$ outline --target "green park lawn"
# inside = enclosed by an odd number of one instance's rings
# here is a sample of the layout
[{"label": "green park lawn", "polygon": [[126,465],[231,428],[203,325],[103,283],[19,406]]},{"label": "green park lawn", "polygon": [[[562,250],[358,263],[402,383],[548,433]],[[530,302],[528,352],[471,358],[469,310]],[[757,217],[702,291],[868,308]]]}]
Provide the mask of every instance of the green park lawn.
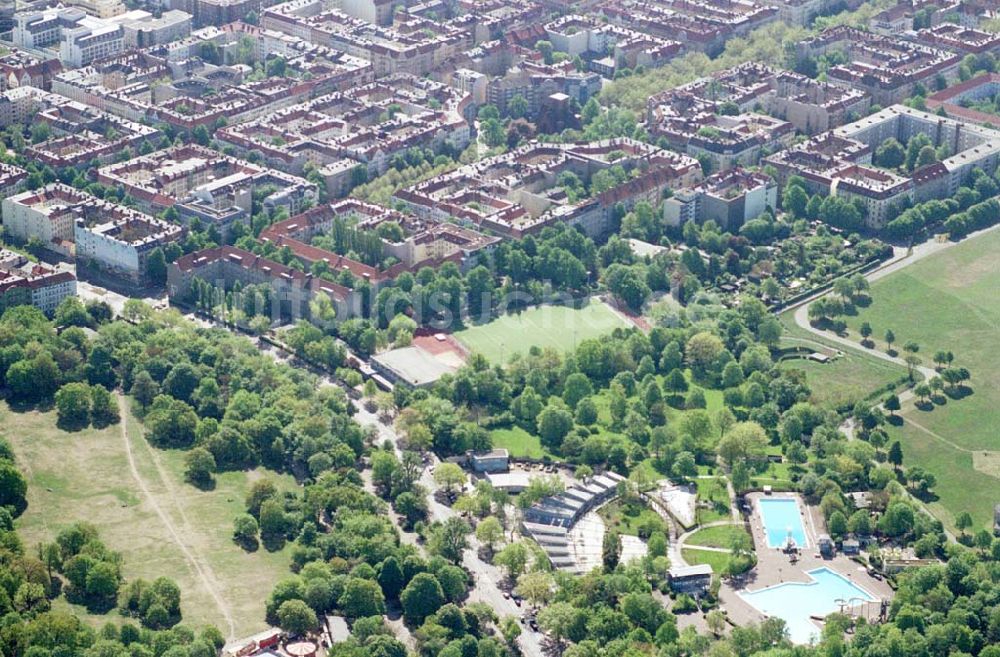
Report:
[{"label": "green park lawn", "polygon": [[732,524],[734,525],[723,525],[703,528],[698,530],[686,539],[685,545],[703,546],[729,549],[734,535],[747,535],[746,530],[740,525]]},{"label": "green park lawn", "polygon": [[928,506],[953,528],[955,515],[967,510],[972,515],[978,528],[990,525],[1000,485],[1000,441],[995,430],[1000,423],[1000,304],[1000,232],[994,231],[944,250],[872,284],[872,304],[847,321],[852,331],[857,331],[863,321],[869,322],[879,340],[889,328],[896,334],[896,348],[911,340],[920,344],[919,356],[929,367],[936,350],[953,351],[956,365],[968,368],[973,376],[969,384],[972,394],[960,399],[949,398],[931,410],[922,410],[908,404],[902,412],[903,426],[892,430],[892,438],[902,441],[905,466],[921,466],[936,475],[938,482],[934,491],[939,498]]},{"label": "green park lawn", "polygon": [[795,484],[792,479],[791,464],[787,462],[780,463],[769,463],[767,469],[758,474],[753,474],[751,478],[751,485],[754,489],[758,489],[764,486],[771,486],[774,491],[795,490]]},{"label": "green park lawn", "polygon": [[[275,552],[246,553],[231,541],[233,518],[244,510],[244,499],[253,481],[264,476],[261,471],[221,473],[214,491],[202,492],[183,481],[184,452],[155,450],[145,441],[139,421],[125,413],[129,441],[137,470],[149,494],[144,493],[131,471],[125,441],[119,425],[68,432],[57,428],[54,411],[12,412],[4,406],[2,412],[12,429],[6,432],[28,481],[28,508],[16,524],[27,547],[54,539],[60,530],[78,521],[95,524],[104,543],[122,554],[125,579],[171,577],[181,586],[183,622],[195,628],[213,624],[228,635],[229,625],[217,601],[152,504],[154,499],[169,519],[232,618],[236,637],[265,629],[264,602],[276,582],[289,572],[290,548]],[[120,620],[115,612],[104,616],[89,616],[82,607],[73,608],[97,627],[108,620]],[[270,474],[280,489],[291,490],[296,486],[291,477]]]},{"label": "green park lawn", "polygon": [[710,564],[715,573],[720,573],[724,572],[731,556],[727,553],[714,551],[685,548],[681,551],[684,559],[689,565]]},{"label": "green park lawn", "polygon": [[855,402],[866,398],[874,391],[899,380],[907,375],[906,368],[872,357],[867,357],[860,353],[826,341],[796,324],[793,315],[795,311],[788,311],[779,316],[783,327],[782,347],[791,346],[805,346],[820,352],[830,354],[840,349],[845,354],[825,364],[801,358],[784,360],[781,364],[782,369],[795,369],[803,372],[815,403],[834,408],[845,408],[853,406]]},{"label": "green park lawn", "polygon": [[731,507],[724,476],[705,478],[700,477],[694,480],[696,485],[698,501],[703,502],[708,502],[712,504],[712,508],[697,508],[697,524],[706,524],[712,522],[731,518]]},{"label": "green park lawn", "polygon": [[586,305],[580,308],[548,305],[538,306],[521,312],[504,315],[485,324],[475,325],[458,332],[454,335],[471,351],[480,353],[493,363],[504,364],[516,353],[526,353],[533,346],[553,348],[561,352],[569,351],[583,340],[602,337],[616,328],[629,326],[627,321],[603,302],[592,298]]},{"label": "green park lawn", "polygon": [[502,428],[491,430],[492,447],[508,449],[511,457],[520,458],[542,459],[546,457],[556,458],[542,445],[539,436],[531,434],[519,426],[515,426],[508,428]]}]

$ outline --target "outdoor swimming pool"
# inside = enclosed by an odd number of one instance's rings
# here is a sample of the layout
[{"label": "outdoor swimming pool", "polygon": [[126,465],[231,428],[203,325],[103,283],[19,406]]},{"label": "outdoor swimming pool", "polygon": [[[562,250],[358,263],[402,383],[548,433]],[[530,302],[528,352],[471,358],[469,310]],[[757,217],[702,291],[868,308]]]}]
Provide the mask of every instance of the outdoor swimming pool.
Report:
[{"label": "outdoor swimming pool", "polygon": [[808,583],[788,582],[753,592],[739,592],[740,597],[766,615],[783,619],[786,623],[790,638],[794,643],[805,644],[819,634],[819,628],[810,620],[811,616],[824,616],[832,612],[840,611],[842,605],[852,606],[864,602],[872,602],[878,599],[845,577],[828,568],[824,567],[806,572],[813,581]]},{"label": "outdoor swimming pool", "polygon": [[782,548],[790,535],[797,547],[803,549],[808,547],[808,541],[806,536],[798,501],[794,498],[762,498],[758,500],[759,510],[767,537],[768,546],[772,548]]}]

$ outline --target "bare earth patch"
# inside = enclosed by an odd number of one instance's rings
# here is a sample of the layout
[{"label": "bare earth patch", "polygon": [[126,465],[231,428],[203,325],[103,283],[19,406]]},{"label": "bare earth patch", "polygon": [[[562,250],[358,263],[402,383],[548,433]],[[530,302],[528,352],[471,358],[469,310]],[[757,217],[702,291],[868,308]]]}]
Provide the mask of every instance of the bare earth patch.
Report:
[{"label": "bare earth patch", "polygon": [[1000,479],[1000,451],[975,451],[973,454],[973,465],[974,469],[987,475]]}]

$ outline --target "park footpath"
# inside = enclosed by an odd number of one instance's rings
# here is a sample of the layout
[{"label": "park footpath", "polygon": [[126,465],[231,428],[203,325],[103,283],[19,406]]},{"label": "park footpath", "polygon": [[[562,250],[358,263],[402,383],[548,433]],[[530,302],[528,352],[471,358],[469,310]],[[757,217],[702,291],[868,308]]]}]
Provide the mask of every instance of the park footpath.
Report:
[{"label": "park footpath", "polygon": [[[1000,223],[995,225],[976,231],[958,240],[947,240],[938,236],[906,250],[897,247],[892,258],[879,267],[865,274],[866,281],[873,283],[930,256],[947,250],[967,241],[999,229]],[[809,322],[808,313],[809,305],[832,291],[828,289],[783,308],[779,312],[794,309],[793,315],[796,325],[822,339],[814,344],[829,348],[829,342],[849,349],[855,353],[876,358],[909,369],[909,365],[901,358],[884,352],[865,348],[851,340],[816,328]],[[853,418],[847,418],[839,428],[850,439],[855,439],[855,426]],[[923,365],[913,367],[926,381],[938,375],[937,370]],[[903,492],[927,516],[937,519],[922,501],[915,497],[908,491]],[[899,394],[901,404],[912,400],[915,396],[912,387]],[[957,543],[957,537],[945,527],[944,532],[949,541]],[[919,430],[930,433],[926,428],[903,418]],[[932,435],[948,443],[946,438],[933,434]]]}]

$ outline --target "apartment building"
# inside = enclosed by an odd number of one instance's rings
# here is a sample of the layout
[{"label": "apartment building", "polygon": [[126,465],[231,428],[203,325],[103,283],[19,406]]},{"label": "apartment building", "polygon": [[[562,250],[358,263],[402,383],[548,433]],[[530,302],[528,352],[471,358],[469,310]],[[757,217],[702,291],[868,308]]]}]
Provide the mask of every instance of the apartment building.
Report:
[{"label": "apartment building", "polygon": [[40,56],[15,47],[9,47],[6,53],[0,55],[0,91],[27,86],[35,87],[45,90],[49,89],[52,77],[62,70],[62,64],[57,58]]},{"label": "apartment building", "polygon": [[184,231],[180,226],[116,206],[102,213],[102,223],[88,225],[85,218],[78,219],[75,226],[76,257],[78,264],[91,264],[112,275],[136,284],[148,283],[147,264],[149,256],[156,248],[165,246],[180,239]]},{"label": "apartment building", "polygon": [[[701,167],[694,158],[663,150],[635,140],[623,138],[590,143],[565,144],[529,143],[503,155],[482,160],[399,191],[395,196],[419,217],[443,221],[448,220],[492,231],[502,236],[519,238],[542,230],[545,226],[557,223],[580,227],[588,236],[604,236],[611,228],[616,208],[629,208],[641,199],[658,206],[666,189],[691,186],[701,179]],[[613,168],[623,176],[622,181],[608,188],[591,186],[595,176],[614,179]],[[583,189],[575,189],[571,198],[565,187],[568,180],[580,181]]]},{"label": "apartment building", "polygon": [[274,321],[287,321],[309,317],[310,302],[318,294],[326,295],[335,305],[339,317],[347,317],[357,314],[361,306],[359,295],[348,288],[232,246],[223,246],[195,252],[181,257],[168,266],[168,293],[171,299],[189,303],[197,301],[190,296],[195,279],[200,279],[220,289],[230,290],[238,283],[242,288],[251,285],[270,285],[272,306],[268,311]]},{"label": "apartment building", "polygon": [[2,215],[5,234],[22,243],[34,240],[41,242],[47,250],[65,256],[72,256],[76,220],[82,216],[81,206],[94,197],[61,183],[54,183],[36,190],[27,191],[2,199]]},{"label": "apartment building", "polygon": [[711,220],[731,232],[736,232],[744,223],[761,215],[768,210],[773,211],[777,206],[777,184],[769,175],[740,168],[734,168],[714,174],[695,187],[676,191],[672,197],[664,201],[664,219],[668,225],[678,226],[688,221],[704,222]]},{"label": "apartment building", "polygon": [[[831,194],[860,199],[866,210],[869,228],[881,228],[890,217],[892,208],[905,200],[916,202],[952,196],[976,167],[992,172],[1000,162],[1000,131],[974,124],[962,119],[939,116],[897,104],[853,123],[827,132],[791,149],[765,158],[764,163],[774,167],[782,185],[792,174],[802,177],[811,193]],[[885,139],[893,138],[904,144],[919,133],[927,136],[935,147],[942,147],[951,154],[942,160],[917,169],[907,177],[872,165],[872,154]]]},{"label": "apartment building", "polygon": [[59,305],[65,298],[76,294],[76,277],[71,271],[62,268],[58,269],[32,261],[20,254],[4,249],[0,249],[0,313],[9,308],[20,305],[31,305],[51,316]]},{"label": "apartment building", "polygon": [[470,142],[470,127],[465,115],[472,98],[451,87],[425,79],[400,74],[346,91],[327,95],[243,123],[225,127],[216,133],[216,138],[245,155],[252,153],[266,164],[293,173],[301,173],[308,162],[317,165],[331,196],[341,196],[349,190],[354,167],[363,166],[372,177],[385,173],[395,157],[414,147],[436,151],[445,147],[462,151]]},{"label": "apartment building", "polygon": [[819,35],[798,43],[796,47],[799,59],[814,57],[833,52],[845,54],[848,62],[830,67],[826,74],[830,81],[841,83],[869,94],[873,103],[885,106],[899,103],[913,95],[918,84],[927,89],[934,89],[939,78],[949,82],[956,79],[961,57],[954,53],[902,39],[879,35],[845,26],[839,26],[828,29]]},{"label": "apartment building", "polygon": [[272,212],[279,208],[286,208],[290,214],[297,214],[305,205],[314,205],[318,199],[318,191],[315,185],[301,178],[222,155],[215,151],[195,145],[183,145],[98,168],[97,179],[103,184],[122,187],[138,202],[141,209],[154,215],[170,207],[176,208],[181,221],[186,224],[196,218],[206,225],[214,227],[224,237],[234,222],[249,222],[254,208],[254,189],[265,189],[271,192],[259,200],[263,210]]}]

